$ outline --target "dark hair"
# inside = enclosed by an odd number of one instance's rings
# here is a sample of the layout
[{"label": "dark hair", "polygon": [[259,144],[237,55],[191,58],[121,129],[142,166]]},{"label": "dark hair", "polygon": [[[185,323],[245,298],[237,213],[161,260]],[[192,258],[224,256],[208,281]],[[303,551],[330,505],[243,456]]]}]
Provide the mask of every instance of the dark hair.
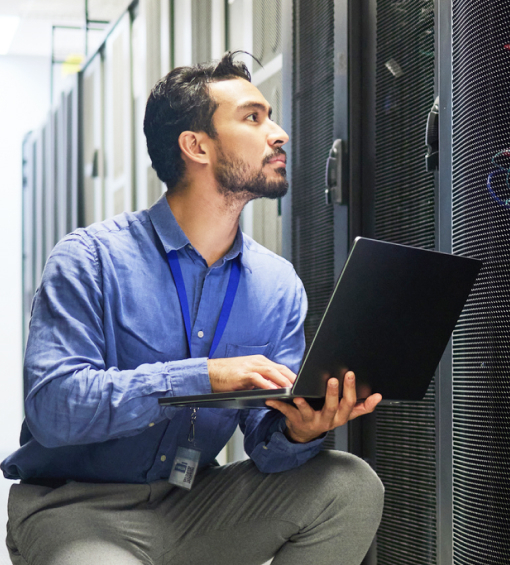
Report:
[{"label": "dark hair", "polygon": [[190,67],[179,67],[174,69],[159,81],[152,90],[147,102],[144,123],[144,131],[147,141],[147,148],[154,168],[160,180],[167,184],[168,189],[174,188],[184,173],[184,162],[178,142],[178,138],[183,131],[206,132],[212,139],[218,135],[211,120],[218,104],[209,95],[208,83],[238,78],[251,81],[251,75],[243,62],[233,60],[234,56],[242,51],[229,52],[224,55],[220,61],[195,65]]}]

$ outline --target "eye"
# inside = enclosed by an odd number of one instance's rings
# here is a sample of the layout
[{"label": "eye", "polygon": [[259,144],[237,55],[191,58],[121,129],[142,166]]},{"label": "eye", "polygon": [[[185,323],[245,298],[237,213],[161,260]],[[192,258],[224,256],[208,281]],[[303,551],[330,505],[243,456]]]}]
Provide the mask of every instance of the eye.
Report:
[{"label": "eye", "polygon": [[254,113],[247,116],[247,118],[248,120],[254,122],[258,122],[258,113]]}]

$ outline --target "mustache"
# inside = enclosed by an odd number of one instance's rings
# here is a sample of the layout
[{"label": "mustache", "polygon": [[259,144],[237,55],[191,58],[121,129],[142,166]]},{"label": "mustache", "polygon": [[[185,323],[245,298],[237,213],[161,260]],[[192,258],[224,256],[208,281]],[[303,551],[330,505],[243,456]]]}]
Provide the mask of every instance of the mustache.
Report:
[{"label": "mustache", "polygon": [[286,152],[280,147],[275,149],[272,153],[266,156],[263,160],[262,164],[263,166],[269,163],[270,160],[277,156],[281,155],[286,156]]}]

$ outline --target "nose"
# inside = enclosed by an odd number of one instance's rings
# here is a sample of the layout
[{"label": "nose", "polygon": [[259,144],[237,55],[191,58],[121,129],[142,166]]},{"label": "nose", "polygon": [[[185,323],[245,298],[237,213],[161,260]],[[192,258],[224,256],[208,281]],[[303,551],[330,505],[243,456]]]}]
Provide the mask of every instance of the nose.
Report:
[{"label": "nose", "polygon": [[279,125],[274,122],[270,122],[272,128],[270,133],[268,137],[268,141],[269,145],[273,147],[277,146],[281,146],[285,144],[289,141],[289,137],[285,131]]}]

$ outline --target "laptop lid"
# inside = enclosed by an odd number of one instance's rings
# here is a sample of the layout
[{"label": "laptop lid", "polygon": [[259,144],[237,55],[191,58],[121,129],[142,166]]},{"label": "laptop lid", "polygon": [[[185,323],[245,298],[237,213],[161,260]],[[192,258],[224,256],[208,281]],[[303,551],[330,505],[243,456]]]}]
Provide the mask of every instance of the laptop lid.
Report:
[{"label": "laptop lid", "polygon": [[333,293],[315,336],[302,364],[298,377],[292,391],[293,395],[312,398],[325,396],[327,379],[334,376],[342,380],[346,370],[353,370],[356,375],[358,398],[362,399],[376,392],[381,393],[384,400],[417,400],[423,398],[449,340],[482,264],[479,260],[360,237],[356,239]]}]

